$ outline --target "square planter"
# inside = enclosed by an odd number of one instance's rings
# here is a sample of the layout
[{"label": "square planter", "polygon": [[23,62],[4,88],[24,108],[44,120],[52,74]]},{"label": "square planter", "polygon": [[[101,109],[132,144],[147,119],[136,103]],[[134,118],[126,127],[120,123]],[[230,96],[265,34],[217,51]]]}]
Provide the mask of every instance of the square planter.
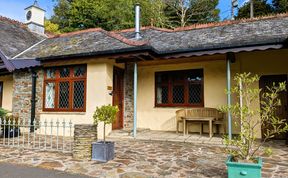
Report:
[{"label": "square planter", "polygon": [[232,156],[228,156],[226,163],[228,170],[228,178],[261,178],[262,162],[262,158],[257,158],[258,162],[257,164],[250,163],[246,163],[232,162]]},{"label": "square planter", "polygon": [[114,142],[110,142],[98,141],[100,142],[96,142],[92,143],[92,160],[102,162],[106,162],[110,160],[114,159]]}]

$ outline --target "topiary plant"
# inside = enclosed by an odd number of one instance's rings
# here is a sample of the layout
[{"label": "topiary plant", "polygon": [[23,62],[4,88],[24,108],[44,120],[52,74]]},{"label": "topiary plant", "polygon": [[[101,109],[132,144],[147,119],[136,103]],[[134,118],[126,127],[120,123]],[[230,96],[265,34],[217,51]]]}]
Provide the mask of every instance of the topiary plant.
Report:
[{"label": "topiary plant", "polygon": [[100,107],[96,107],[96,111],[95,111],[93,116],[94,122],[95,126],[96,125],[100,122],[103,122],[104,124],[104,133],[103,131],[104,139],[104,144],[105,142],[105,132],[106,124],[111,124],[115,121],[116,117],[116,115],[119,110],[117,106],[111,106],[110,104],[108,105],[104,105]]}]

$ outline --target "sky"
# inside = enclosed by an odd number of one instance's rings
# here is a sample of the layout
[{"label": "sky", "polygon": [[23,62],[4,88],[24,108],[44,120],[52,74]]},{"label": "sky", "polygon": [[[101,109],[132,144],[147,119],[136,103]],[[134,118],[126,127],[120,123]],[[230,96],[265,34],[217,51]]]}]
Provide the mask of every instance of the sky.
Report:
[{"label": "sky", "polygon": [[[25,13],[24,9],[29,6],[33,4],[34,0],[0,0],[0,15],[23,22],[24,22],[25,18]],[[231,0],[219,0],[219,3],[218,8],[221,10],[220,15],[221,19],[229,19],[231,16]],[[40,7],[46,10],[46,18],[50,18],[53,13],[53,7],[55,3],[55,0],[38,0],[38,5],[39,3]],[[246,0],[239,0],[239,5],[243,5]]]}]

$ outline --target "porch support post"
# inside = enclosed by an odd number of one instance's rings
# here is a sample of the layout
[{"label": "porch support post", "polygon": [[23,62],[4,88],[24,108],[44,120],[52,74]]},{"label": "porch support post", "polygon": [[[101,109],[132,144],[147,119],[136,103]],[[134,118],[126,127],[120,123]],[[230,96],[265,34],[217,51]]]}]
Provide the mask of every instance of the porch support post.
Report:
[{"label": "porch support post", "polygon": [[137,64],[135,61],[134,66],[134,88],[133,86],[134,92],[133,91],[134,97],[134,103],[133,118],[133,137],[136,138],[137,130],[137,82],[138,78],[137,73],[138,75],[137,70]]},{"label": "porch support post", "polygon": [[[232,53],[227,53],[226,66],[226,73],[227,77],[226,75],[227,81],[227,103],[228,107],[230,108],[231,104],[231,60],[235,60],[233,58],[234,54]],[[228,132],[229,138],[231,141],[232,137],[232,119],[231,112],[229,108],[228,113]]]}]

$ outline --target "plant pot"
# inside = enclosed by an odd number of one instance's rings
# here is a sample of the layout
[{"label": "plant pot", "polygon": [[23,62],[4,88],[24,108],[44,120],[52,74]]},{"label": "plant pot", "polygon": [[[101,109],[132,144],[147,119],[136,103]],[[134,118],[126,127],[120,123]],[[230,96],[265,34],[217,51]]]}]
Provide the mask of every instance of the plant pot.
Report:
[{"label": "plant pot", "polygon": [[233,162],[232,160],[232,156],[228,156],[226,163],[228,170],[228,178],[261,178],[262,162],[262,158],[257,158],[258,163],[252,164],[254,163],[245,163]]},{"label": "plant pot", "polygon": [[96,142],[92,143],[92,160],[102,162],[106,162],[110,160],[114,159],[114,142],[110,142],[98,141],[100,142]]},{"label": "plant pot", "polygon": [[21,134],[20,129],[19,127],[19,131],[17,127],[13,128],[9,128],[11,129],[6,128],[4,129],[6,130],[2,129],[2,137],[8,138],[8,137],[12,138],[13,136],[16,137],[20,136]]}]

